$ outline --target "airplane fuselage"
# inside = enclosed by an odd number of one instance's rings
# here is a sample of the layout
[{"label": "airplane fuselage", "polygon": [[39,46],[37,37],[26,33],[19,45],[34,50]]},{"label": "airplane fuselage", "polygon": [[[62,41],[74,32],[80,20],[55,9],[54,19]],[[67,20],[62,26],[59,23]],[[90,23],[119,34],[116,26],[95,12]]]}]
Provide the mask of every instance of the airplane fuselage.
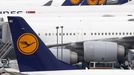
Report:
[{"label": "airplane fuselage", "polygon": [[[134,8],[131,6],[127,6],[127,5],[125,6],[101,6],[83,7],[50,7],[34,8],[20,8],[22,9],[15,8],[11,8],[14,10],[1,10],[1,17],[4,17],[6,20],[6,16],[9,15],[17,15],[21,16],[26,19],[26,20],[46,44],[46,45],[50,45],[57,44],[57,39],[60,45],[62,40],[64,42],[62,43],[80,42],[80,41],[93,40],[111,38],[128,36],[132,36],[134,35],[133,26],[133,21],[128,21],[132,19],[133,19],[133,11],[130,11]],[[63,40],[62,37],[62,31],[63,33]],[[56,27],[59,27],[59,29],[56,29]],[[63,26],[63,29],[60,27]],[[57,36],[58,33],[58,38]]]}]

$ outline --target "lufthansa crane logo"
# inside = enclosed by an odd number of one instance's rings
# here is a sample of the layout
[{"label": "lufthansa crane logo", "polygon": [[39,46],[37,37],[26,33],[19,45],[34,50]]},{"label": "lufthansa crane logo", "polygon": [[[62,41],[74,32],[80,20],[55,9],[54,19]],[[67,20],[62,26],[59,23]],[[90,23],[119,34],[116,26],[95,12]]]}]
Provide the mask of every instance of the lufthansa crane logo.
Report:
[{"label": "lufthansa crane logo", "polygon": [[69,1],[73,4],[79,4],[80,2],[80,0],[71,0]]},{"label": "lufthansa crane logo", "polygon": [[29,55],[30,55],[36,52],[38,48],[39,44],[38,40],[36,36],[30,33],[26,33],[22,34],[18,39],[17,42],[17,46],[19,50],[22,54]]}]

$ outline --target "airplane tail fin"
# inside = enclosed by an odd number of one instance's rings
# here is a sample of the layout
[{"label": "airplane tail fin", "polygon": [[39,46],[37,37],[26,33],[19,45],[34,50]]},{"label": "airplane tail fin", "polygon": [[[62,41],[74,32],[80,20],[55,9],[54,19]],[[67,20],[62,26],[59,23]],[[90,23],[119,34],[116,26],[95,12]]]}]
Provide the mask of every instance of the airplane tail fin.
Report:
[{"label": "airplane tail fin", "polygon": [[79,69],[75,66],[73,66],[69,64],[63,62],[57,59],[56,58],[47,47],[41,40],[28,24],[23,18],[19,17],[14,17],[10,16],[9,18],[8,16],[8,20],[11,32],[12,38],[17,59],[20,71],[22,72],[31,71],[42,71],[59,70],[66,70]]}]

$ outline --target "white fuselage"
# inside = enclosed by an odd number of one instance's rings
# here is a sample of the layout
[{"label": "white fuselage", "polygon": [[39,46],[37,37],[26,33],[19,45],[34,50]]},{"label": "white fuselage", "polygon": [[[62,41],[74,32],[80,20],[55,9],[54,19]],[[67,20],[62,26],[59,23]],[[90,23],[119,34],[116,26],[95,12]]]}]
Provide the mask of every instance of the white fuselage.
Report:
[{"label": "white fuselage", "polygon": [[[133,31],[134,25],[134,21],[129,21],[127,20],[133,19],[133,8],[134,6],[131,6],[128,5],[124,6],[101,6],[83,7],[49,7],[31,8],[12,8],[14,12],[15,11],[23,11],[23,12],[16,15],[15,13],[11,14],[7,14],[7,13],[1,15],[0,17],[4,17],[6,20],[7,15],[22,16],[29,24],[41,38],[45,43],[47,45],[52,45],[57,44],[57,31],[56,27],[58,26],[59,27],[58,31],[59,36],[58,37],[58,43],[61,44],[61,29],[60,27],[63,26],[63,43],[79,42],[89,40],[93,40],[100,39],[120,37],[129,36],[133,36],[134,34],[134,29]],[[35,13],[30,14],[24,13],[27,11],[35,11]],[[11,9],[6,9],[9,11],[11,11]],[[4,13],[5,9],[4,11],[0,11]]]},{"label": "white fuselage", "polygon": [[91,74],[94,75],[100,75],[101,74],[105,75],[109,74],[112,75],[114,72],[114,74],[118,74],[123,72],[123,74],[133,74],[133,71],[131,70],[112,70],[106,69],[108,70],[73,70],[59,71],[48,71],[34,72],[26,72],[23,74],[34,75],[54,75],[52,74],[59,75],[64,75],[62,74],[67,75],[84,75],[82,74],[87,75]]},{"label": "white fuselage", "polygon": [[[52,2],[50,6],[62,6],[62,4],[67,0],[39,0],[41,1],[35,0],[26,0],[28,1],[24,0],[0,0],[0,5],[3,6],[15,6],[13,7],[20,6],[32,6],[37,7],[38,6],[42,6],[49,2],[49,1],[53,1]],[[109,4],[113,3],[115,4],[113,5],[121,5],[119,4],[118,3],[118,2],[120,0],[107,0],[107,2],[111,2],[107,4]],[[134,4],[134,0],[127,0],[129,1],[123,4],[124,5],[133,5]],[[117,3],[115,3],[113,2],[117,2]],[[88,6],[87,4],[86,6]],[[68,1],[69,1],[70,0],[68,0]],[[81,6],[81,5],[80,4],[80,6]],[[89,6],[90,6],[90,5],[89,4]],[[105,5],[104,4],[104,6],[105,6]]]},{"label": "white fuselage", "polygon": [[[132,6],[102,6],[82,7],[51,7],[31,8],[26,7],[16,8],[11,8],[7,9],[3,7],[0,8],[0,9],[2,12],[7,10],[8,11],[23,11],[23,13],[19,14],[0,14],[0,17],[4,17],[5,21],[7,21],[7,16],[20,16],[24,18],[35,31],[41,38],[45,43],[45,44],[50,45],[57,44],[56,26],[63,26],[63,34],[64,32],[63,41],[64,43],[77,42],[89,40],[103,39],[108,38],[113,38],[117,37],[120,38],[126,36],[133,36],[134,34],[134,29],[133,31],[134,26],[134,22],[132,21],[128,21],[129,19],[133,19],[134,6],[130,5]],[[83,75],[81,74],[87,75],[91,74],[94,75],[99,75],[100,72],[104,74],[106,74],[110,72],[103,71],[99,71],[98,70],[98,74],[96,74],[97,72],[93,72],[93,70],[77,70],[73,71],[55,71],[43,72],[45,71],[39,72],[25,72],[26,74],[31,75],[49,75],[56,74],[61,75],[65,74],[70,75]],[[26,14],[25,11],[35,11],[35,13],[31,14]],[[59,35],[58,40],[59,38],[58,42],[61,43],[61,35]],[[58,29],[59,33],[61,33],[61,28]],[[119,73],[120,73],[119,69],[118,72]],[[125,73],[128,74],[128,73],[129,72]]]}]

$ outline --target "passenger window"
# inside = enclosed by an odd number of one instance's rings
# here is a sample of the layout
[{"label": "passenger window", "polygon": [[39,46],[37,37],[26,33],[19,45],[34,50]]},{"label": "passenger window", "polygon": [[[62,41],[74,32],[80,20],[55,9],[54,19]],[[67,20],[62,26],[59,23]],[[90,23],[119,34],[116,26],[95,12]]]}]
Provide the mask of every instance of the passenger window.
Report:
[{"label": "passenger window", "polygon": [[104,34],[107,35],[107,33]]},{"label": "passenger window", "polygon": [[96,33],[93,34],[96,35]]},{"label": "passenger window", "polygon": [[75,35],[75,33],[72,34]]},{"label": "passenger window", "polygon": [[65,34],[68,35],[68,33]]},{"label": "passenger window", "polygon": [[131,35],[132,35],[131,31],[130,34]]},{"label": "passenger window", "polygon": [[49,33],[49,36],[51,36],[51,33]]},{"label": "passenger window", "polygon": [[124,35],[125,35],[124,31],[123,34]]},{"label": "passenger window", "polygon": [[45,36],[47,36],[47,33],[45,33]]},{"label": "passenger window", "polygon": [[83,34],[86,35],[86,33]]},{"label": "passenger window", "polygon": [[128,33],[125,34],[128,35]]},{"label": "passenger window", "polygon": [[65,35],[65,33],[62,34]]}]

